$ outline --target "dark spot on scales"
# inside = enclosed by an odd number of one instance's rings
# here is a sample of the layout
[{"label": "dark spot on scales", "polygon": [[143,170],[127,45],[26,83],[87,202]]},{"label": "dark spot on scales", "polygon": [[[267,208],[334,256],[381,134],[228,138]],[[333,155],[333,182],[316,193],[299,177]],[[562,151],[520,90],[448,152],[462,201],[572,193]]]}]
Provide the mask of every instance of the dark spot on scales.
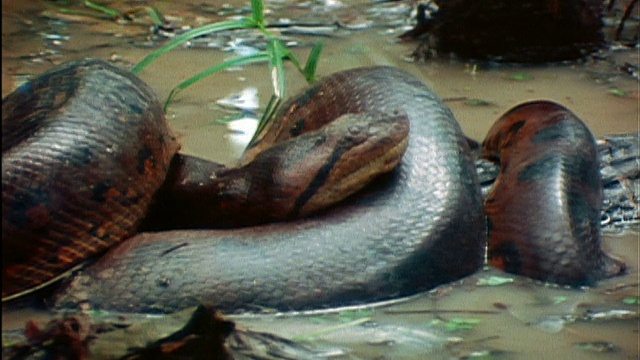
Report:
[{"label": "dark spot on scales", "polygon": [[561,160],[558,156],[550,155],[534,162],[528,165],[518,174],[518,181],[531,182],[546,180],[550,177],[555,175],[559,166],[560,166]]},{"label": "dark spot on scales", "polygon": [[508,131],[508,133],[513,133],[513,134],[517,133],[525,124],[525,121],[523,120],[524,121],[519,121],[511,125]]},{"label": "dark spot on scales", "polygon": [[137,160],[137,169],[138,173],[143,174],[145,174],[147,166],[147,161],[152,161],[152,166],[155,167],[156,165],[155,159],[154,159],[152,150],[147,147],[143,147],[138,153]]},{"label": "dark spot on scales", "polygon": [[77,160],[83,165],[87,165],[91,163],[91,161],[93,158],[93,153],[91,149],[87,146],[88,147],[84,147],[79,151]]},{"label": "dark spot on scales", "polygon": [[[540,130],[530,138],[533,143],[544,143],[561,141],[570,144],[580,144],[583,140],[589,136],[584,127],[580,123],[573,121],[558,121],[560,122],[547,126]],[[562,117],[565,115],[558,115],[558,117]]]},{"label": "dark spot on scales", "polygon": [[501,244],[497,247],[491,249],[492,253],[488,254],[490,259],[497,258],[503,259],[504,267],[504,271],[517,274],[521,273],[522,263],[521,255],[520,255],[517,244],[513,242],[507,242]]},{"label": "dark spot on scales", "polygon": [[93,190],[92,199],[93,200],[101,203],[105,201],[107,197],[106,195],[108,191],[113,187],[112,183],[109,179],[104,182],[96,185]]},{"label": "dark spot on scales", "polygon": [[492,222],[490,217],[486,216],[485,216],[487,228],[487,235],[488,239],[490,237],[494,226],[493,227],[493,222]]},{"label": "dark spot on scales", "polygon": [[15,197],[16,201],[13,202],[8,221],[16,226],[34,226],[32,219],[29,215],[31,210],[39,206],[47,208],[50,200],[49,193],[41,188],[35,188],[33,189],[21,189],[16,191]]},{"label": "dark spot on scales", "polygon": [[102,225],[103,224],[94,224],[89,232],[90,233],[92,237],[101,239],[103,240],[109,237],[111,234],[106,231]]},{"label": "dark spot on scales", "polygon": [[139,115],[143,114],[145,110],[136,103],[129,103],[128,105],[127,112],[130,114]]},{"label": "dark spot on scales", "polygon": [[137,205],[139,201],[143,198],[143,196],[139,194],[131,195],[132,194],[127,194],[127,196],[120,196],[115,199],[118,203],[124,207],[129,207]]},{"label": "dark spot on scales", "polygon": [[63,163],[72,168],[75,167],[80,167],[88,165],[92,162],[93,158],[93,152],[89,146],[84,146],[78,148],[74,150],[72,154],[65,152],[61,152],[57,154],[53,158],[59,163]]},{"label": "dark spot on scales", "polygon": [[595,192],[600,191],[602,184],[600,176],[599,166],[596,159],[585,159],[584,157],[577,155],[572,155],[569,157],[565,157],[563,169],[567,174],[566,179],[573,179],[577,181],[588,189],[590,189]]},{"label": "dark spot on scales", "polygon": [[[587,234],[592,234],[597,235],[599,230],[600,210],[599,208],[594,208],[590,203],[583,193],[576,191],[570,191],[567,196],[567,200],[571,218],[581,223],[575,226],[584,230],[586,228],[590,230]],[[584,243],[590,240],[590,236],[586,236],[586,234],[574,234],[575,238],[580,242]]]},{"label": "dark spot on scales", "polygon": [[[113,181],[107,180],[102,183],[95,186],[93,190],[92,199],[94,201],[102,203],[108,200],[116,201],[119,204],[125,207],[135,205],[139,202],[142,197],[140,194],[130,195],[132,194],[124,195],[128,193],[125,191],[123,192],[116,188],[114,189]],[[113,190],[115,192],[111,195],[111,199],[109,199],[109,192]]]},{"label": "dark spot on scales", "polygon": [[305,107],[313,98],[319,91],[320,89],[317,87],[313,87],[304,92],[304,93],[295,100],[295,105],[299,106],[300,107]]},{"label": "dark spot on scales", "polygon": [[289,132],[292,137],[295,137],[299,135],[304,131],[305,127],[306,118],[302,118],[295,122],[295,124],[291,128]]}]

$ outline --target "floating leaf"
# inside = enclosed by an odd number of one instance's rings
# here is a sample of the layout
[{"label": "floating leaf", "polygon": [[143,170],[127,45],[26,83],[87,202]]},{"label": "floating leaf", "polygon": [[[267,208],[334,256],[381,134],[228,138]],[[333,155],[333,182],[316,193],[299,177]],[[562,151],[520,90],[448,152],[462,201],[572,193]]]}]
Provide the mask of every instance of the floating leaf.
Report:
[{"label": "floating leaf", "polygon": [[496,286],[503,285],[509,283],[511,283],[515,280],[512,278],[503,277],[495,276],[491,276],[488,278],[480,278],[476,284],[476,285],[481,286]]},{"label": "floating leaf", "polygon": [[623,303],[631,305],[636,304],[640,304],[640,297],[629,297],[622,299],[622,301]]},{"label": "floating leaf", "polygon": [[369,318],[373,315],[373,311],[371,310],[359,310],[355,311],[342,311],[338,317],[339,321],[345,323],[347,322],[351,322],[358,319],[365,318]]},{"label": "floating leaf", "polygon": [[470,318],[454,318],[447,322],[445,326],[448,331],[469,330],[473,329],[473,325],[480,323],[480,319]]},{"label": "floating leaf", "polygon": [[607,90],[609,93],[619,97],[628,97],[629,95],[629,93],[616,88],[615,88]]},{"label": "floating leaf", "polygon": [[568,300],[566,296],[556,296],[554,297],[553,298],[553,303],[556,304],[560,304]]},{"label": "floating leaf", "polygon": [[531,75],[524,73],[517,73],[510,76],[509,77],[510,80],[517,81],[528,81],[533,79],[534,77]]}]

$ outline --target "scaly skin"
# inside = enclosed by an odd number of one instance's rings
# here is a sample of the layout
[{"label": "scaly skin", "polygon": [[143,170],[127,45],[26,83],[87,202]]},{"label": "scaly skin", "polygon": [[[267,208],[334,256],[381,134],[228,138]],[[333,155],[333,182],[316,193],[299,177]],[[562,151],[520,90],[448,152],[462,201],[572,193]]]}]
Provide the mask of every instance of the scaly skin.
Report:
[{"label": "scaly skin", "polygon": [[168,127],[160,106],[152,90],[133,74],[102,61],[89,59],[66,64],[21,86],[2,101],[2,195],[3,297],[23,291],[51,279],[90,256],[100,253],[122,240],[134,234],[151,201],[153,195],[163,182],[171,160],[179,146]]},{"label": "scaly skin", "polygon": [[485,241],[485,222],[480,191],[467,142],[451,112],[429,88],[404,71],[388,67],[374,67],[350,70],[329,76],[284,106],[283,113],[295,127],[273,132],[286,138],[346,113],[377,112],[387,113],[406,112],[410,121],[409,144],[401,163],[393,172],[379,179],[344,204],[310,219],[232,230],[173,231],[141,234],[125,241],[79,275],[57,300],[57,307],[72,307],[84,302],[98,309],[132,312],[168,312],[209,301],[225,311],[258,310],[264,307],[282,310],[299,310],[369,302],[417,293],[471,274],[482,266]]},{"label": "scaly skin", "polygon": [[491,264],[506,271],[536,279],[567,285],[592,285],[598,280],[618,275],[624,272],[625,264],[608,256],[600,248],[600,210],[602,206],[602,187],[595,141],[589,130],[583,122],[566,108],[548,101],[535,101],[516,106],[501,117],[490,130],[483,144],[484,157],[500,160],[501,171],[485,203],[489,232],[489,260]]}]

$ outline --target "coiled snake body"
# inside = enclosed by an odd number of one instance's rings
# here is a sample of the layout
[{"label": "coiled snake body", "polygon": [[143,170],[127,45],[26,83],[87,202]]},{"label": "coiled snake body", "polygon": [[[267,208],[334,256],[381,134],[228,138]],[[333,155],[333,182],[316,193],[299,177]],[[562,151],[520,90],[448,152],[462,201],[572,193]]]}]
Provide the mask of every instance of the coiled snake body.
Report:
[{"label": "coiled snake body", "polygon": [[[449,109],[424,84],[403,71],[385,66],[348,70],[327,77],[285,105],[280,117],[247,152],[249,174],[223,170],[222,185],[206,185],[224,196],[210,201],[199,186],[183,189],[194,209],[206,208],[205,202],[229,211],[233,219],[245,213],[267,219],[274,211],[235,210],[236,198],[251,205],[250,193],[258,192],[258,199],[279,198],[278,192],[259,192],[256,183],[277,183],[276,175],[296,168],[310,148],[325,142],[325,134],[299,145],[303,150],[285,158],[262,148],[320,128],[326,123],[345,114],[370,114],[374,117],[392,118],[395,127],[408,117],[410,128],[408,146],[399,165],[338,206],[305,219],[226,230],[180,230],[139,234],[119,244],[74,278],[58,298],[57,306],[67,307],[87,303],[98,309],[143,312],[168,312],[208,301],[227,311],[267,308],[282,310],[318,308],[375,301],[416,293],[476,272],[483,263],[486,234],[482,200],[468,143]],[[100,61],[88,60],[68,64],[23,86],[3,102],[3,255],[3,276],[3,289],[24,290],[57,271],[90,254],[97,253],[135,233],[155,191],[168,171],[170,160],[177,148],[150,90],[132,75]],[[284,216],[313,213],[316,191],[332,181],[348,147],[341,142],[325,159],[304,188],[286,190],[298,193]],[[73,140],[81,145],[71,158],[42,152],[21,153],[22,139],[58,137],[74,130]],[[63,164],[49,174],[35,176],[33,170],[45,155]],[[98,126],[106,114],[118,124],[135,123],[134,131]],[[82,95],[88,96],[78,110],[99,115],[95,121],[69,110]],[[25,135],[49,121],[55,124],[42,135]],[[78,203],[73,188],[84,190],[91,203]],[[96,181],[96,174],[116,167],[123,170]],[[348,143],[362,131],[347,124]],[[64,172],[73,172],[70,180],[47,180]],[[70,213],[78,209],[90,213],[86,220]],[[100,156],[112,159],[110,165],[96,165]],[[32,125],[9,132],[4,128],[26,123]],[[44,191],[45,187],[63,191],[61,197]],[[20,145],[5,148],[7,135]],[[143,139],[131,148],[127,147],[133,137]],[[55,143],[54,149],[66,149],[72,145]],[[117,136],[107,139],[96,135],[111,132]],[[7,171],[7,163],[17,163],[17,168]],[[88,126],[85,130],[75,130],[79,122]],[[150,125],[144,125],[140,118],[151,118]],[[337,187],[353,186],[350,179]],[[113,155],[124,147],[126,155]],[[561,250],[549,256],[563,257]],[[110,215],[98,220],[97,213]],[[84,186],[74,181],[88,181]]]}]

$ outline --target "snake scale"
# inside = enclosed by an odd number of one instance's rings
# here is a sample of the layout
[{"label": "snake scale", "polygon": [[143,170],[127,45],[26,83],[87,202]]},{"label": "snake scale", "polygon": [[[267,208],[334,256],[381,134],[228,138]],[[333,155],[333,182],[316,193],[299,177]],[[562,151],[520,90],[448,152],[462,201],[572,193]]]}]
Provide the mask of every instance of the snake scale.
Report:
[{"label": "snake scale", "polygon": [[[119,243],[74,277],[56,297],[56,307],[76,307],[83,304],[99,309],[132,312],[169,312],[207,301],[226,311],[271,309],[300,310],[373,302],[417,293],[471,274],[483,265],[487,231],[482,198],[469,145],[452,113],[428,87],[406,72],[388,66],[352,69],[328,76],[285,104],[271,127],[246,151],[242,175],[236,169],[225,169],[176,155],[177,147],[151,90],[133,75],[101,61],[85,60],[68,63],[18,88],[3,101],[3,168],[14,162],[19,170],[3,171],[3,293],[16,283],[17,292],[32,285],[37,272],[53,273],[55,267],[67,268],[90,252],[99,253]],[[359,186],[341,171],[355,161],[343,161],[350,148],[341,141],[312,172],[305,188],[286,190],[298,194],[281,217],[304,215],[302,219],[262,224],[233,229],[144,232],[134,236],[149,208],[174,189],[188,200],[168,202],[197,218],[188,227],[208,222],[197,214],[211,213],[207,206],[230,212],[231,222],[243,222],[243,213],[264,223],[277,211],[269,208],[259,211],[236,209],[234,203],[245,202],[252,208],[280,195],[256,190],[258,182],[289,184],[277,175],[295,168],[307,155],[310,145],[323,143],[326,124],[336,118],[365,115],[387,127],[409,121],[409,140],[401,162],[340,204],[318,213],[314,206],[316,191],[337,184],[336,189]],[[66,141],[81,144],[69,160],[62,155],[71,144],[53,145],[53,149],[23,154],[22,145],[41,138],[49,145],[71,125],[89,125]],[[50,195],[43,190],[50,176],[83,167],[89,176],[72,175],[72,181],[53,187],[64,195]],[[585,261],[584,266],[593,268],[588,278],[570,279],[569,284],[588,283],[622,272],[624,267],[602,272],[602,261]],[[586,244],[603,260],[598,237],[574,234],[564,242]],[[33,169],[45,155],[64,164],[47,174],[35,175]],[[302,137],[301,150],[282,157],[269,146],[283,146]],[[108,220],[92,221],[68,215],[79,208],[82,212],[111,214]],[[115,118],[115,124],[136,123],[134,129],[91,125],[104,122],[100,116]],[[556,212],[576,212],[581,221],[594,215],[577,207],[560,207]],[[87,190],[91,203],[76,203],[80,196],[69,192],[72,188]],[[55,238],[36,246],[26,244],[47,232]],[[518,242],[510,254],[524,257],[528,245]],[[120,168],[106,180],[95,180],[97,172]],[[62,235],[72,227],[73,234],[88,233],[85,245],[79,245],[79,236]],[[346,125],[348,144],[362,131]],[[70,112],[74,99],[84,97],[86,103],[77,107],[81,113]],[[561,171],[550,174],[546,181],[575,175]],[[55,125],[40,135],[32,135],[41,125],[50,122]],[[547,255],[561,263],[566,251],[553,251]],[[566,189],[552,188],[549,197],[562,198]],[[542,271],[537,278],[564,281]],[[367,161],[361,153],[354,160],[366,169]],[[188,173],[192,168],[207,169],[208,173],[196,175]],[[97,165],[100,157],[110,158],[111,164]],[[517,273],[522,269],[512,264],[503,268]],[[216,197],[204,194],[204,189],[215,189]],[[63,203],[61,215],[50,209]],[[202,184],[202,179],[213,179],[216,185]],[[257,202],[246,195],[260,192]],[[168,172],[163,188],[153,197]],[[114,155],[123,148],[127,156]],[[548,211],[549,204],[544,203],[540,211]],[[102,133],[116,134],[104,140]]]}]

